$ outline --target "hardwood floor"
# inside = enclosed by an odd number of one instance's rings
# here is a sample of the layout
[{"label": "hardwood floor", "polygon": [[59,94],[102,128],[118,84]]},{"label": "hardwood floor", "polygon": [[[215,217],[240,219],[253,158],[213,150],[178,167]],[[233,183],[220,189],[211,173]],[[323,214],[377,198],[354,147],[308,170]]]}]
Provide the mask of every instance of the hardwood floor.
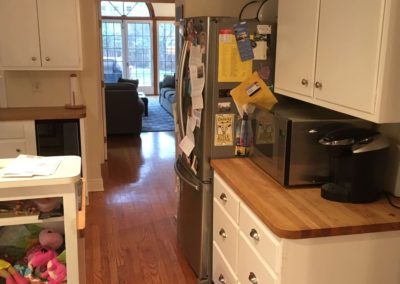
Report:
[{"label": "hardwood floor", "polygon": [[102,170],[105,192],[90,193],[90,205],[87,209],[87,220],[85,233],[86,255],[86,278],[88,284],[102,283],[107,284],[177,283],[187,284],[196,283],[194,274],[185,260],[177,245],[176,236],[176,206],[175,177],[173,167],[175,152],[175,144],[172,132],[143,132],[140,137],[109,137],[109,157]]}]

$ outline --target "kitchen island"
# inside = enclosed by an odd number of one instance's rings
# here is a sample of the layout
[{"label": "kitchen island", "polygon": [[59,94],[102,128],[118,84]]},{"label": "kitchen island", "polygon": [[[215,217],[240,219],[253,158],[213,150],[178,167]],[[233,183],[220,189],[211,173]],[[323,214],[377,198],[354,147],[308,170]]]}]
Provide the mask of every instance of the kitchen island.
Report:
[{"label": "kitchen island", "polygon": [[312,284],[357,283],[361,284],[388,283],[400,283],[400,210],[390,206],[385,198],[369,204],[354,204],[331,202],[320,197],[320,189],[316,187],[300,187],[285,189],[248,159],[221,159],[210,162],[215,171],[214,184],[213,270],[214,283],[249,283]]}]

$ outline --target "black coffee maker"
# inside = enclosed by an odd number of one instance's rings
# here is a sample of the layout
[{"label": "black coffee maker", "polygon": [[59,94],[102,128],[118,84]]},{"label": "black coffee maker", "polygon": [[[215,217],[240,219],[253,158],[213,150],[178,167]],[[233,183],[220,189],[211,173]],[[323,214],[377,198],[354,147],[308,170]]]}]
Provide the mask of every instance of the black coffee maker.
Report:
[{"label": "black coffee maker", "polygon": [[321,192],[321,196],[326,199],[340,202],[361,203],[371,202],[379,199],[382,189],[383,179],[389,147],[389,143],[387,139],[376,131],[370,129],[356,128],[341,128],[327,133],[319,142],[327,148],[329,155],[330,178],[331,182],[322,185]]}]

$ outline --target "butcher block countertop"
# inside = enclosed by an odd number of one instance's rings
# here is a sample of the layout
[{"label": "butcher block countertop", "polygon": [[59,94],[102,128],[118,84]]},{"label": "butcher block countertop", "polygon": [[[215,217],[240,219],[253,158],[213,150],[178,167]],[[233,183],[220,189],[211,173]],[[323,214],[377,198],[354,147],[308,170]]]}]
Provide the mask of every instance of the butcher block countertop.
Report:
[{"label": "butcher block countertop", "polygon": [[62,119],[77,119],[81,118],[86,117],[86,108],[76,108],[54,107],[21,107],[19,108],[0,108],[0,121],[5,121],[28,120],[39,120]]},{"label": "butcher block countertop", "polygon": [[384,197],[375,202],[366,204],[352,204],[329,201],[320,197],[320,188],[307,188],[285,189],[259,168],[251,160],[244,158],[212,160],[211,164],[214,169],[237,194],[242,200],[259,218],[273,232],[279,237],[293,239],[320,237],[385,231],[400,230],[400,209],[393,208]]}]

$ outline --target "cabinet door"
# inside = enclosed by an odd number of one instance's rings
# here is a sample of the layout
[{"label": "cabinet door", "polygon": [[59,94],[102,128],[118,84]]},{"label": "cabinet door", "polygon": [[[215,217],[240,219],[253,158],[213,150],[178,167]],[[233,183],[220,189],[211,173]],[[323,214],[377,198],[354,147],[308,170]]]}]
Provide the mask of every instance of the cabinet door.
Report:
[{"label": "cabinet door", "polygon": [[5,67],[9,66],[16,67],[37,67],[41,66],[40,57],[39,36],[37,20],[37,13],[36,0],[20,0],[16,1],[4,0],[0,0],[0,65]]},{"label": "cabinet door", "polygon": [[276,55],[275,92],[284,94],[289,96],[296,95],[311,97],[313,96],[313,85],[315,65],[315,58],[317,38],[318,4],[320,0],[301,0],[297,1],[285,0],[279,0],[278,19],[278,29]]},{"label": "cabinet door", "polygon": [[355,0],[349,1],[341,0],[335,1],[321,0],[316,72],[316,77],[315,81],[321,83],[321,87],[315,89],[315,97],[320,100],[369,113],[374,113],[375,100],[377,91],[378,68],[384,7],[385,1],[379,0]]},{"label": "cabinet door", "polygon": [[79,67],[80,63],[80,44],[79,21],[77,5],[76,0],[38,0],[38,7],[41,50],[43,67],[60,68],[72,68]]}]

